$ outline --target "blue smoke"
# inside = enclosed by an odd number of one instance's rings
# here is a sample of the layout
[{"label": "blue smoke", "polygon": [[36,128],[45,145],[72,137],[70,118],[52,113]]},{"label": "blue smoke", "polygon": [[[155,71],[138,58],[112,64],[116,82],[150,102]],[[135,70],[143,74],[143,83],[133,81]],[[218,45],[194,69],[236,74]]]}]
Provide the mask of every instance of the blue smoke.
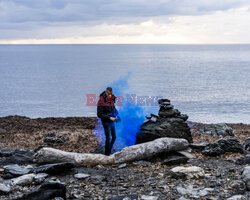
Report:
[{"label": "blue smoke", "polygon": [[[131,105],[127,100],[127,95],[132,88],[128,85],[128,79],[130,78],[131,74],[132,73],[128,73],[126,76],[122,77],[116,81],[115,81],[108,85],[109,86],[113,88],[113,92],[115,96],[122,96],[125,98],[122,102],[122,106],[116,106],[117,109],[119,113],[119,115],[121,119],[120,121],[116,122],[115,126],[117,139],[116,140],[113,148],[117,151],[119,151],[125,147],[130,146],[135,144],[137,131],[138,132],[139,132],[141,124],[145,121],[145,116],[149,110],[148,106],[147,108],[136,104]],[[96,136],[99,140],[102,145],[104,145],[105,141],[105,137],[103,128],[101,125],[100,119],[96,129]]]}]

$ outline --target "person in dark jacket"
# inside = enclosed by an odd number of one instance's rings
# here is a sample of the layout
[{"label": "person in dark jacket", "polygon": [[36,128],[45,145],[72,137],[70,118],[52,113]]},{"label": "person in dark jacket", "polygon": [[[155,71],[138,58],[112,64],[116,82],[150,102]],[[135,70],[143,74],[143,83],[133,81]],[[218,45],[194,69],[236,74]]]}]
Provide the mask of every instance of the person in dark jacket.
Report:
[{"label": "person in dark jacket", "polygon": [[115,102],[116,98],[113,94],[112,89],[111,87],[107,87],[105,91],[101,93],[97,104],[97,116],[101,119],[105,134],[106,138],[105,147],[105,155],[109,155],[111,154],[111,150],[113,146],[116,139],[115,122],[117,121],[118,117],[118,112],[115,107]]}]

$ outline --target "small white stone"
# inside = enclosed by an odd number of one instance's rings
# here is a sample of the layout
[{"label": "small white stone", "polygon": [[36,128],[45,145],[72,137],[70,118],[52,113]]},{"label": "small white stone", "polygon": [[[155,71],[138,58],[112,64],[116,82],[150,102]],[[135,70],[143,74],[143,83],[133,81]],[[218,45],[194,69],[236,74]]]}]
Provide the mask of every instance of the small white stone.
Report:
[{"label": "small white stone", "polygon": [[75,174],[74,177],[78,179],[82,179],[86,178],[90,176],[89,174],[79,173],[77,174]]}]

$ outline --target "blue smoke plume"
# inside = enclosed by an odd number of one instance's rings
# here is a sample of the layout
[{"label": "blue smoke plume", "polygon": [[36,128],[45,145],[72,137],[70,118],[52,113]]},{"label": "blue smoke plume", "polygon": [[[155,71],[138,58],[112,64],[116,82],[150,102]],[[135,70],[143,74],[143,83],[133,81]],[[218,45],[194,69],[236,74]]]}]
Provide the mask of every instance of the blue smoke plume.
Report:
[{"label": "blue smoke plume", "polygon": [[[113,148],[117,151],[119,151],[125,147],[130,146],[135,144],[137,131],[138,133],[139,131],[141,126],[145,119],[145,116],[149,110],[146,107],[140,106],[136,104],[131,105],[127,100],[127,96],[131,90],[131,88],[128,84],[128,80],[132,73],[128,73],[126,76],[121,78],[116,81],[115,81],[108,85],[109,86],[113,88],[113,92],[115,96],[122,96],[125,98],[122,102],[122,106],[116,106],[117,109],[119,113],[119,115],[121,119],[120,121],[116,122],[115,126],[116,130],[116,135],[117,137]],[[96,129],[96,136],[99,140],[102,145],[104,145],[105,141],[105,136],[103,128],[101,124],[100,119]]]}]

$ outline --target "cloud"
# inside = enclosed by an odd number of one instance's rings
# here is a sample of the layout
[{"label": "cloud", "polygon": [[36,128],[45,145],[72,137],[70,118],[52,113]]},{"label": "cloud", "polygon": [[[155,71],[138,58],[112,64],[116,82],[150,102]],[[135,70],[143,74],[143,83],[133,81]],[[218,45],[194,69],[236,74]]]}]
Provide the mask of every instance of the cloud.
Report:
[{"label": "cloud", "polygon": [[[47,0],[0,0],[0,41],[28,41],[32,42],[45,41],[63,42],[86,41],[107,41],[107,43],[115,43],[116,40],[129,41],[146,41],[157,42],[161,37],[161,41],[169,43],[169,37],[173,41],[192,41],[190,42],[216,41],[220,40],[220,36],[228,36],[221,40],[234,39],[234,41],[243,34],[245,39],[250,32],[243,33],[242,28],[246,29],[246,21],[249,21],[248,0],[226,0],[222,1],[214,0],[156,0],[152,1],[144,0]],[[234,30],[235,26],[242,30]],[[243,25],[240,28],[238,24]],[[224,31],[230,28],[232,30]]]}]

